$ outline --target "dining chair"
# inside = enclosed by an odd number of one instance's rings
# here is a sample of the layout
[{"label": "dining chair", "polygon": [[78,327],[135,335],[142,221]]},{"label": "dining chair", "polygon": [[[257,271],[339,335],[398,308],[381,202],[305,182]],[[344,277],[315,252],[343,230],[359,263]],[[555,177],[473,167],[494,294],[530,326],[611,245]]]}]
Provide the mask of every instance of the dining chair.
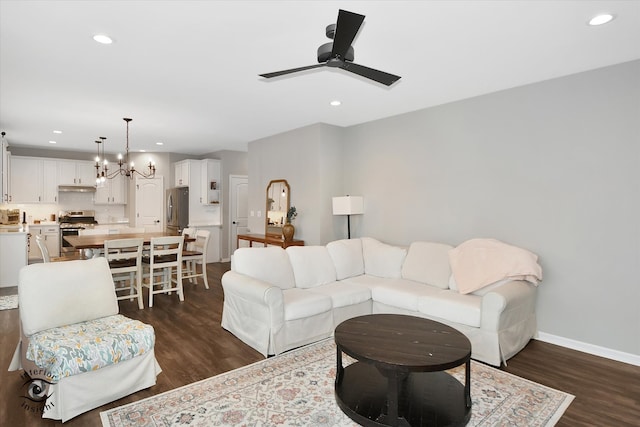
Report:
[{"label": "dining chair", "polygon": [[149,288],[149,307],[153,307],[153,295],[161,293],[171,294],[174,290],[177,292],[180,301],[184,301],[184,296],[182,282],[182,256],[184,236],[175,236],[155,237],[150,239],[149,251],[149,255],[143,257],[143,264],[145,271],[144,275],[148,280],[142,285]]},{"label": "dining chair", "polygon": [[[141,238],[124,239],[105,240],[104,245],[104,253],[109,265],[115,285],[117,300],[122,300],[127,299],[132,300],[137,296],[139,309],[143,309],[142,278],[142,252],[144,240]],[[128,282],[128,286],[118,286],[118,282]],[[123,295],[121,291],[129,291],[129,295]]]},{"label": "dining chair", "polygon": [[[188,278],[190,283],[197,283],[196,277],[203,277],[204,284],[206,289],[209,289],[207,277],[206,260],[207,248],[210,236],[210,231],[206,230],[198,230],[195,234],[195,241],[187,244],[187,249],[182,251],[182,259],[185,265],[183,278],[186,279]],[[201,273],[197,273],[197,264],[201,264]]]},{"label": "dining chair", "polygon": [[45,243],[41,237],[41,235],[35,235],[35,237],[36,243],[40,250],[42,257],[44,263],[48,263],[51,262],[51,258]]}]

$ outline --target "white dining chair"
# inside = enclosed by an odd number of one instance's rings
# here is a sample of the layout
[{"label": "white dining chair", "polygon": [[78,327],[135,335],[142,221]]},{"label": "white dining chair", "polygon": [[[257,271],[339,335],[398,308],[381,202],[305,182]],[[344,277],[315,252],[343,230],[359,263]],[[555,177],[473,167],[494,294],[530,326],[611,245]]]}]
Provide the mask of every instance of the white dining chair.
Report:
[{"label": "white dining chair", "polygon": [[[143,238],[126,239],[104,240],[104,253],[110,268],[116,288],[117,300],[120,300],[137,298],[139,309],[143,309],[142,278],[142,260]],[[128,282],[128,286],[117,286],[122,282]],[[121,291],[128,291],[128,294],[123,295]]]},{"label": "white dining chair", "polygon": [[[206,230],[198,230],[195,234],[195,241],[187,243],[187,249],[182,251],[182,259],[185,265],[183,279],[189,279],[189,283],[197,283],[196,277],[202,277],[204,282],[205,288],[209,290],[207,275],[206,261],[207,249],[210,236],[210,231]],[[197,264],[201,265],[201,273],[197,273]]]},{"label": "white dining chair", "polygon": [[35,235],[35,237],[36,243],[41,253],[44,264],[45,263],[51,262],[50,254],[49,253],[45,243],[41,237],[41,235]]},{"label": "white dining chair", "polygon": [[182,283],[182,255],[184,238],[181,234],[180,236],[170,236],[150,238],[150,244],[149,255],[143,257],[144,276],[148,280],[142,285],[149,288],[149,307],[153,307],[153,295],[163,293],[171,294],[174,290],[178,295],[180,301],[184,301],[184,295]]}]

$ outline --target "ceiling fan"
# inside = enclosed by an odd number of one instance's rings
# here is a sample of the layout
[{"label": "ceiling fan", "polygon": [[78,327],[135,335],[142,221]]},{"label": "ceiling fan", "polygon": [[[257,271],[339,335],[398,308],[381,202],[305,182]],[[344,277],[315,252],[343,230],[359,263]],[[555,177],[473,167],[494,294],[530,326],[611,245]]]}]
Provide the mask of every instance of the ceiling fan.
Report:
[{"label": "ceiling fan", "polygon": [[301,71],[313,69],[327,66],[342,69],[389,86],[401,78],[401,77],[357,64],[352,62],[354,59],[354,51],[351,45],[366,16],[343,10],[339,10],[338,18],[336,24],[331,24],[326,27],[326,36],[334,41],[322,45],[318,48],[317,57],[319,64],[269,73],[259,75],[266,78],[271,78]]}]

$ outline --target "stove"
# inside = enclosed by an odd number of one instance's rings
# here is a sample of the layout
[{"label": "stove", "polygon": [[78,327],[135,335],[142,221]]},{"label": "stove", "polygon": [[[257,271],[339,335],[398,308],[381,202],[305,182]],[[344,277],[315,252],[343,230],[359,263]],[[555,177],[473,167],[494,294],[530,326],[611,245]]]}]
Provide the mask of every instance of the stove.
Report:
[{"label": "stove", "polygon": [[80,210],[76,211],[59,211],[58,221],[60,226],[60,251],[62,256],[66,253],[74,252],[74,248],[69,243],[64,240],[64,236],[75,236],[79,235],[79,231],[85,229],[94,227],[97,223],[94,210]]}]

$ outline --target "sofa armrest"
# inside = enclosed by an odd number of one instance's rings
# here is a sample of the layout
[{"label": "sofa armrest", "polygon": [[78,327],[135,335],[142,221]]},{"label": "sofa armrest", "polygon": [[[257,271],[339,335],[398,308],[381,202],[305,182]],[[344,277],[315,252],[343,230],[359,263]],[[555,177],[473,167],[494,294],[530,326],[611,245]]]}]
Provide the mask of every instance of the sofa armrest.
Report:
[{"label": "sofa armrest", "polygon": [[273,328],[279,329],[284,322],[284,301],[282,289],[278,287],[257,279],[252,278],[243,274],[232,271],[227,271],[222,277],[221,281],[224,292],[224,299],[229,301],[233,300],[233,306],[237,309],[241,309],[244,313],[253,318],[259,317]]},{"label": "sofa armrest", "polygon": [[510,281],[494,289],[483,296],[481,308],[481,328],[493,331],[498,331],[507,329],[511,326],[528,318],[535,310],[536,290],[535,286],[525,281]]}]

